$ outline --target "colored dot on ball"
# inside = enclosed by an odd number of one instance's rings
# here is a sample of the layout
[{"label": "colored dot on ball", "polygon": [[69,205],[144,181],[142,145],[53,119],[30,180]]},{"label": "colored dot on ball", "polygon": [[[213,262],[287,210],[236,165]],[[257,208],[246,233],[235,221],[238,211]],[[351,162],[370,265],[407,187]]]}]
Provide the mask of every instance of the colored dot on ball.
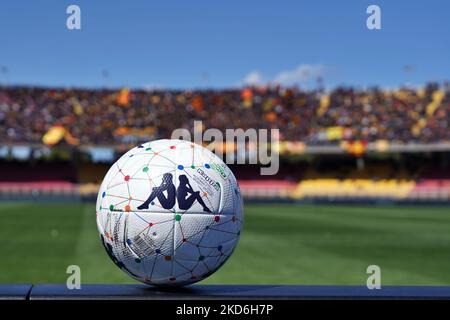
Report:
[{"label": "colored dot on ball", "polygon": [[221,251],[223,247],[221,246],[223,245],[220,245],[216,248],[220,251]]},{"label": "colored dot on ball", "polygon": [[204,256],[200,255],[202,256],[198,256],[200,257],[198,258],[200,262],[201,261],[204,260]]},{"label": "colored dot on ball", "polygon": [[149,223],[149,227],[152,227],[153,225],[153,223]]},{"label": "colored dot on ball", "polygon": [[103,192],[102,195],[103,199],[106,195],[106,192]]},{"label": "colored dot on ball", "polygon": [[127,239],[126,241],[128,245],[131,245],[132,242],[131,239]]},{"label": "colored dot on ball", "polygon": [[128,212],[130,211],[130,206],[128,205],[125,206],[125,211]]},{"label": "colored dot on ball", "polygon": [[139,145],[138,148],[143,148],[144,146],[143,145]]},{"label": "colored dot on ball", "polygon": [[214,219],[215,222],[219,222],[220,220],[220,216],[215,216]]},{"label": "colored dot on ball", "polygon": [[183,170],[184,168],[184,166],[182,165],[178,165],[178,167],[176,167],[180,170]]},{"label": "colored dot on ball", "polygon": [[181,219],[181,215],[177,214],[175,216],[175,220],[178,221],[182,220]]},{"label": "colored dot on ball", "polygon": [[149,151],[152,149],[149,147],[144,150]]},{"label": "colored dot on ball", "polygon": [[175,147],[177,146],[170,146],[170,150],[171,148],[172,150],[177,148]]},{"label": "colored dot on ball", "polygon": [[113,205],[110,205],[109,208],[111,211],[115,208],[114,207]]},{"label": "colored dot on ball", "polygon": [[156,249],[155,252],[156,253],[158,254],[162,251],[160,249]]},{"label": "colored dot on ball", "polygon": [[151,205],[155,205],[155,201],[154,203],[152,200]]},{"label": "colored dot on ball", "polygon": [[195,169],[195,166],[193,165],[190,166],[192,167],[190,168]]},{"label": "colored dot on ball", "polygon": [[166,256],[164,257],[166,261],[170,261],[171,260],[171,256]]},{"label": "colored dot on ball", "polygon": [[143,170],[143,172],[148,172],[149,168],[148,167],[144,167]]},{"label": "colored dot on ball", "polygon": [[130,180],[130,176],[128,175],[127,174],[124,178],[125,181],[129,181]]},{"label": "colored dot on ball", "polygon": [[209,164],[205,164],[205,168],[209,169],[210,167],[210,165]]},{"label": "colored dot on ball", "polygon": [[131,157],[129,158],[133,157],[133,155],[132,153],[129,157]]}]

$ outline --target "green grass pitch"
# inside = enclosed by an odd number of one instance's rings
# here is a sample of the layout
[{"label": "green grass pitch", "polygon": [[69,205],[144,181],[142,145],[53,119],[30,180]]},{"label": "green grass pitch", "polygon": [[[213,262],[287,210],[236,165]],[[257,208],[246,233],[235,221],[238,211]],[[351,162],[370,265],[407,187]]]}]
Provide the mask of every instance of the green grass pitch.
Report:
[{"label": "green grass pitch", "polygon": [[[450,207],[357,206],[269,205],[246,205],[244,226],[239,244],[233,255],[222,268],[202,283],[241,284],[314,284],[365,285],[367,277],[366,267],[373,264],[380,266],[382,285],[450,285]],[[80,265],[82,283],[136,283],[111,262],[100,242],[96,228],[94,204],[0,203],[0,283],[65,283],[67,265]]]}]

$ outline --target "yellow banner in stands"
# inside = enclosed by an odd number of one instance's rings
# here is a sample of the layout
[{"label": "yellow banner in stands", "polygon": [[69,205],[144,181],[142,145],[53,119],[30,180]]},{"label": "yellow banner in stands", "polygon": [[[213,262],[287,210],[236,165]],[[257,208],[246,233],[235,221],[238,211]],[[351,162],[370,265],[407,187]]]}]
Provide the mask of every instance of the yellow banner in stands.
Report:
[{"label": "yellow banner in stands", "polygon": [[442,101],[445,96],[445,93],[442,91],[438,90],[432,93],[432,101],[427,105],[426,112],[428,117],[432,116],[437,108],[439,107]]},{"label": "yellow banner in stands", "polygon": [[320,102],[320,106],[317,110],[317,116],[323,116],[327,111],[330,104],[330,97],[327,95],[325,95],[321,97]]},{"label": "yellow banner in stands", "polygon": [[326,132],[327,140],[341,140],[343,136],[344,129],[342,127],[338,126],[333,126],[335,127],[330,127],[326,129]]},{"label": "yellow banner in stands", "polygon": [[42,142],[47,145],[49,146],[53,146],[57,144],[63,139],[69,144],[72,145],[79,145],[80,143],[79,139],[76,138],[72,136],[68,130],[62,126],[58,125],[54,125],[56,126],[53,126],[46,132],[42,138]]},{"label": "yellow banner in stands", "polygon": [[64,137],[66,131],[64,127],[56,125],[57,126],[52,126],[44,135],[42,139],[43,143],[47,145],[54,145],[60,142]]}]

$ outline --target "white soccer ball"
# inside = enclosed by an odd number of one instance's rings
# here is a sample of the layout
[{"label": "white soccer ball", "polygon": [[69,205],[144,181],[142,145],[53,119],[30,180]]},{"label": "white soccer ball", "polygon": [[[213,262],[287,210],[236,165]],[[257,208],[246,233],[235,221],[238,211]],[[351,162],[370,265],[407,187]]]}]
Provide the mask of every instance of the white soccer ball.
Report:
[{"label": "white soccer ball", "polygon": [[128,151],[110,168],[101,185],[96,204],[97,224],[103,244],[114,263],[125,272],[135,279],[151,285],[183,285],[193,283],[203,279],[215,272],[230,256],[238,242],[243,221],[243,204],[238,184],[233,174],[224,162],[209,150],[191,142],[180,140],[158,140],[143,144]]}]

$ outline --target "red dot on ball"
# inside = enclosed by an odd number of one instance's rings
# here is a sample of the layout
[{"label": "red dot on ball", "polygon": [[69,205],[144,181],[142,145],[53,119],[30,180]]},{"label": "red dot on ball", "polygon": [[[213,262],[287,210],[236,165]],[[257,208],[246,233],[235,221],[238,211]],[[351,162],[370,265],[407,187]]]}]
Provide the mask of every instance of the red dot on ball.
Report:
[{"label": "red dot on ball", "polygon": [[175,146],[170,146],[170,149],[175,149],[177,147]]},{"label": "red dot on ball", "polygon": [[215,223],[216,222],[220,221],[220,216],[215,216],[214,219]]},{"label": "red dot on ball", "polygon": [[130,177],[129,175],[126,175],[124,178],[125,181],[129,181]]}]

